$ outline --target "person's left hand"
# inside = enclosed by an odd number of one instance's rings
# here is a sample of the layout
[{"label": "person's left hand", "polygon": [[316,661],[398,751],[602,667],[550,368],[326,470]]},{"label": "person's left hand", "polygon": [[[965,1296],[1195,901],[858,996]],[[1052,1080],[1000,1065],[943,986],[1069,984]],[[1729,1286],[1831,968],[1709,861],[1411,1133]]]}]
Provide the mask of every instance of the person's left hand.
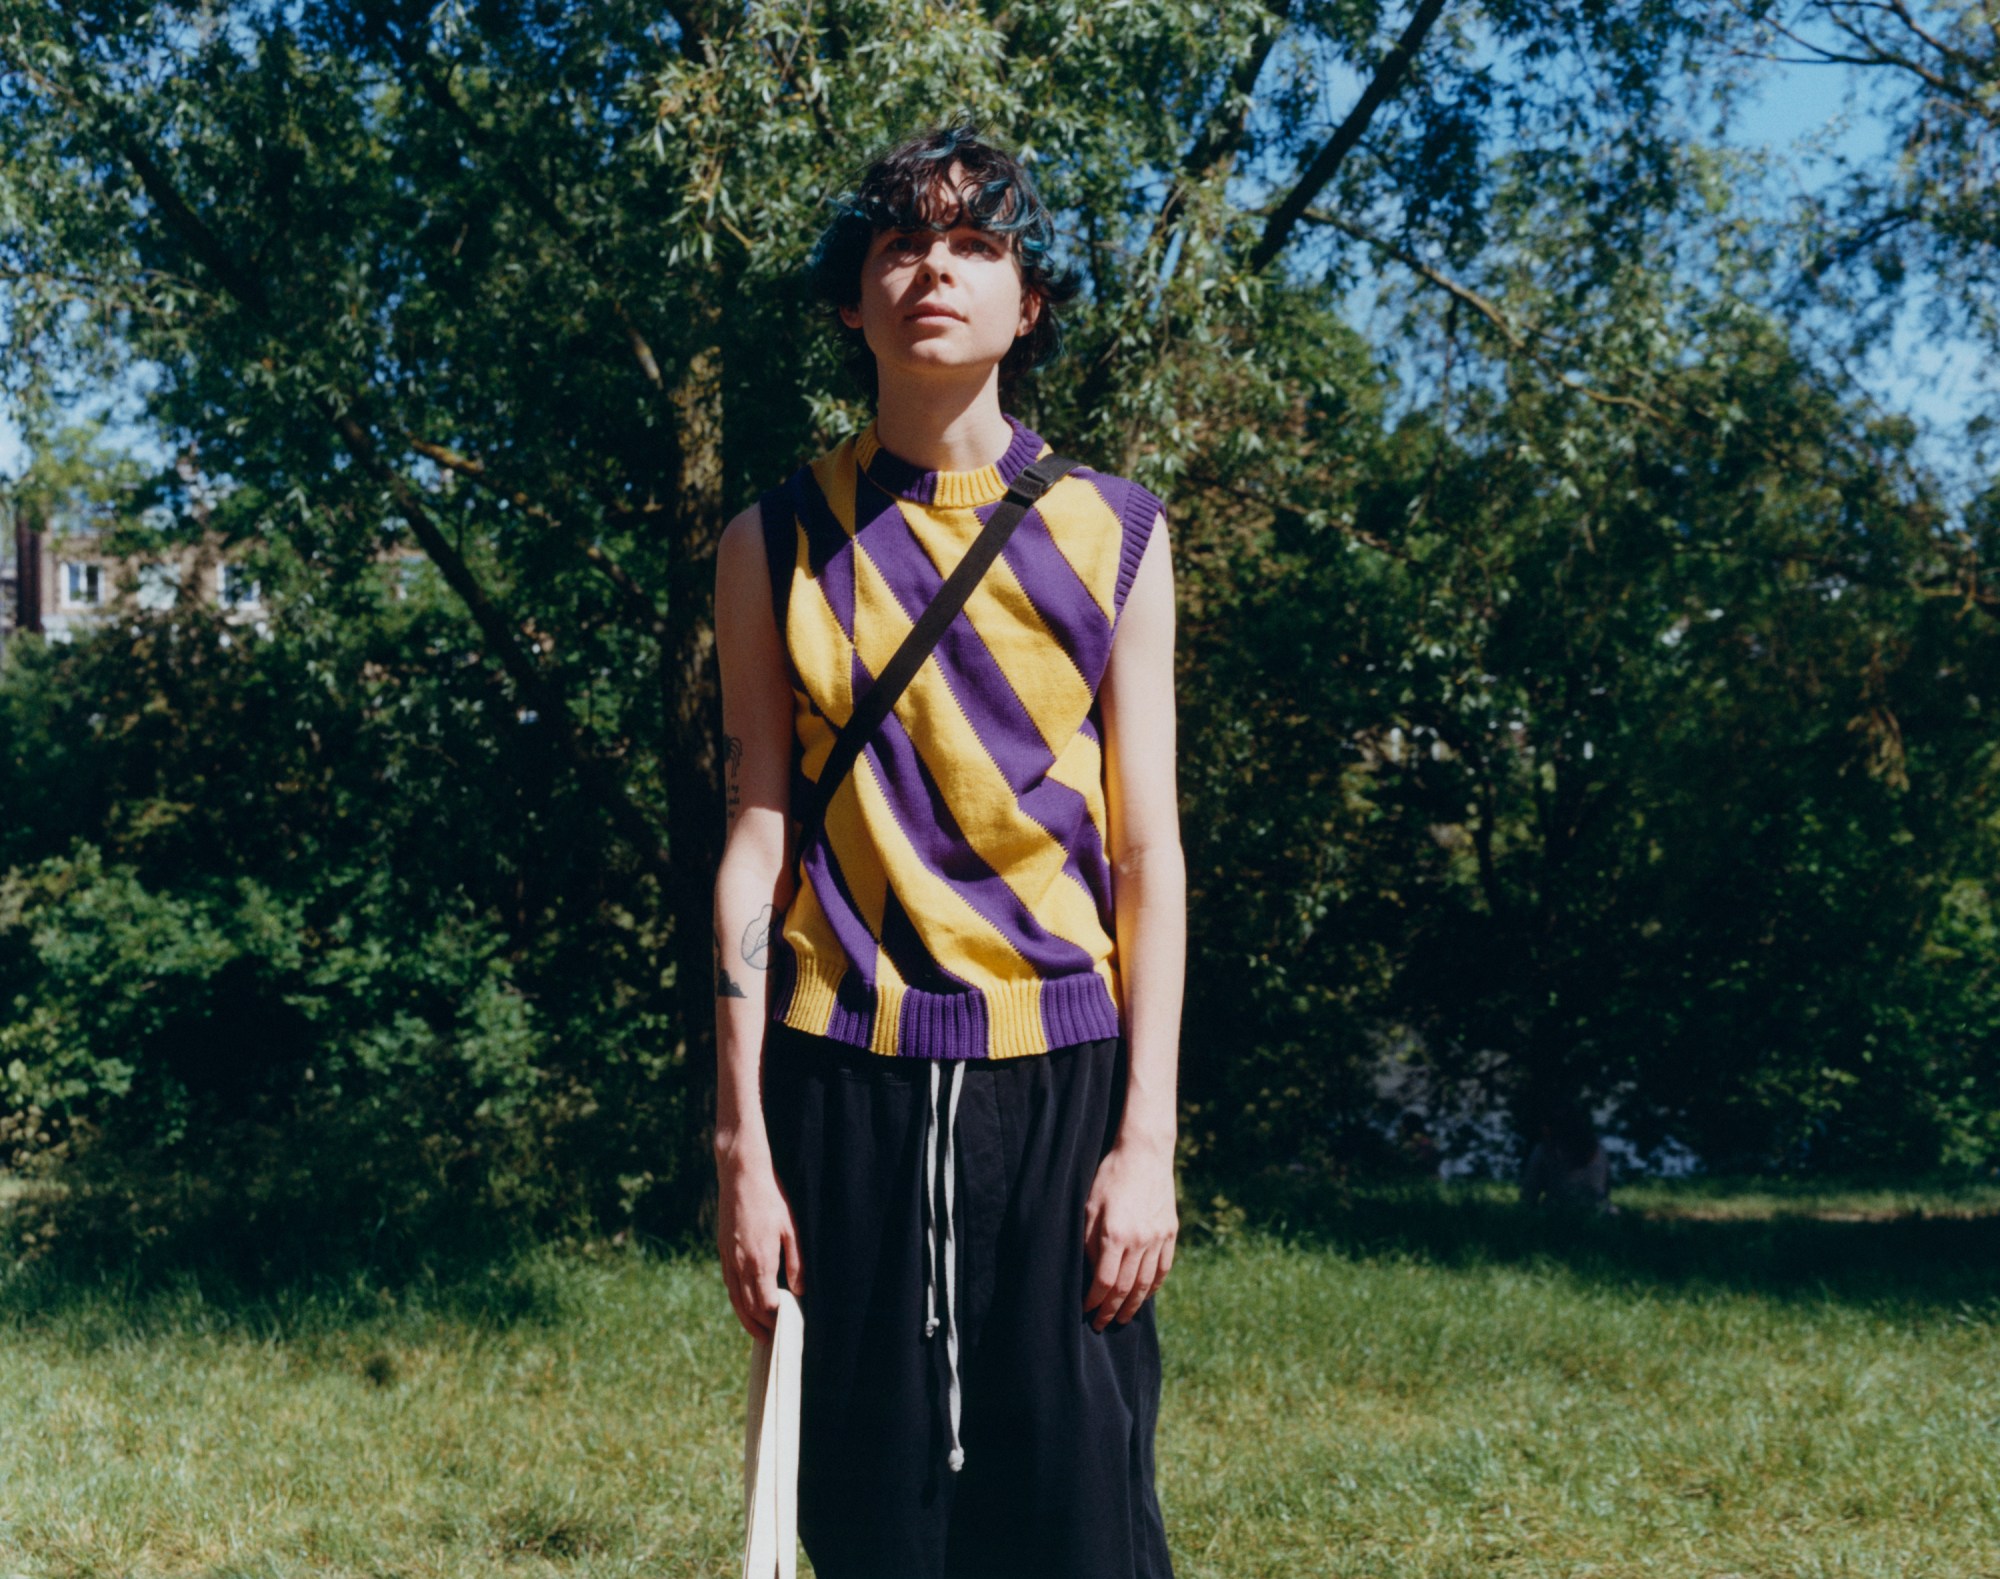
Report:
[{"label": "person's left hand", "polygon": [[1114,1320],[1127,1323],[1164,1281],[1172,1265],[1178,1226],[1172,1149],[1147,1147],[1120,1142],[1100,1161],[1085,1207],[1084,1249],[1094,1275],[1083,1305],[1099,1333]]}]

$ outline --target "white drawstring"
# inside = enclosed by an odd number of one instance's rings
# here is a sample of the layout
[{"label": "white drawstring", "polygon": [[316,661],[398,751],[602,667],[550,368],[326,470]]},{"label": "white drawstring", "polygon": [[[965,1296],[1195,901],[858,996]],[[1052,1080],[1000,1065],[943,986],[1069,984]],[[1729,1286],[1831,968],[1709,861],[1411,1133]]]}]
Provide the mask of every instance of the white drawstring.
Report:
[{"label": "white drawstring", "polygon": [[[959,1440],[961,1400],[957,1361],[954,1201],[955,1193],[954,1138],[963,1064],[953,1060],[946,1127],[944,1156],[945,1178],[944,1251],[946,1290],[946,1341],[948,1372],[948,1410],[951,1438],[948,1465],[955,1472],[962,1468],[965,1455]],[[935,1214],[936,1118],[941,1069],[935,1060],[930,1069],[930,1101],[927,1108],[925,1144],[926,1187],[926,1254],[925,1277],[926,1314],[924,1337],[931,1338],[937,1327],[935,1287],[936,1239]]]}]

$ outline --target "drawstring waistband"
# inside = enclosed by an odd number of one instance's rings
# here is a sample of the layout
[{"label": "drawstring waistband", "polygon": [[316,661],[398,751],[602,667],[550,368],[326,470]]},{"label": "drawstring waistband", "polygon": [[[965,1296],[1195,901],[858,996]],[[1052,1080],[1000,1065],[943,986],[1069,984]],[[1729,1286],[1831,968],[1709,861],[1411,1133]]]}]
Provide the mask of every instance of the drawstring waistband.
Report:
[{"label": "drawstring waistband", "polygon": [[[954,1203],[955,1193],[954,1136],[963,1064],[953,1060],[944,1141],[944,1259],[946,1290],[946,1346],[948,1373],[948,1409],[951,1443],[948,1464],[953,1472],[961,1470],[965,1457],[959,1438],[961,1403],[957,1359]],[[923,1336],[930,1339],[937,1327],[935,1278],[936,1256],[935,1182],[937,1171],[936,1122],[941,1069],[935,1060],[930,1068],[930,1098],[926,1118],[925,1141],[926,1253],[925,1278],[926,1317]]]}]

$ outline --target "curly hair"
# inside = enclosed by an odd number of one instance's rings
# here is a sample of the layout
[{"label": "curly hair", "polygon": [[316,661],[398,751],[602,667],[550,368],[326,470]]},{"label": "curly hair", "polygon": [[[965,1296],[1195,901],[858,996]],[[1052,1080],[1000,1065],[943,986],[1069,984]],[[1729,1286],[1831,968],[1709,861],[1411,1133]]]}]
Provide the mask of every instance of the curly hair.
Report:
[{"label": "curly hair", "polygon": [[974,124],[960,122],[927,130],[874,159],[851,191],[833,200],[834,215],[811,252],[805,271],[813,293],[832,315],[850,370],[873,403],[878,395],[877,365],[861,331],[839,321],[837,308],[859,305],[862,266],[874,237],[885,229],[946,231],[966,221],[1007,242],[1019,261],[1024,292],[1040,298],[1040,308],[1032,329],[1018,337],[999,367],[1003,390],[1055,357],[1062,346],[1058,308],[1075,297],[1079,286],[1073,272],[1053,257],[1055,226],[1029,174],[1015,158],[986,140]]}]

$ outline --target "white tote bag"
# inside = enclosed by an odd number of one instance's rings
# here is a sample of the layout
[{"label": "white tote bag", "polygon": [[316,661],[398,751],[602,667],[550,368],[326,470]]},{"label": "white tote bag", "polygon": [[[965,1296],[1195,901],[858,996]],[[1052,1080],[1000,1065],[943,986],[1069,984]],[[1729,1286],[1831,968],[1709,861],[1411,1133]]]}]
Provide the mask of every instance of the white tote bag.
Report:
[{"label": "white tote bag", "polygon": [[796,1579],[796,1511],[803,1326],[802,1310],[793,1294],[779,1287],[774,1340],[754,1340],[747,1399],[744,1476],[746,1533],[743,1579]]}]

